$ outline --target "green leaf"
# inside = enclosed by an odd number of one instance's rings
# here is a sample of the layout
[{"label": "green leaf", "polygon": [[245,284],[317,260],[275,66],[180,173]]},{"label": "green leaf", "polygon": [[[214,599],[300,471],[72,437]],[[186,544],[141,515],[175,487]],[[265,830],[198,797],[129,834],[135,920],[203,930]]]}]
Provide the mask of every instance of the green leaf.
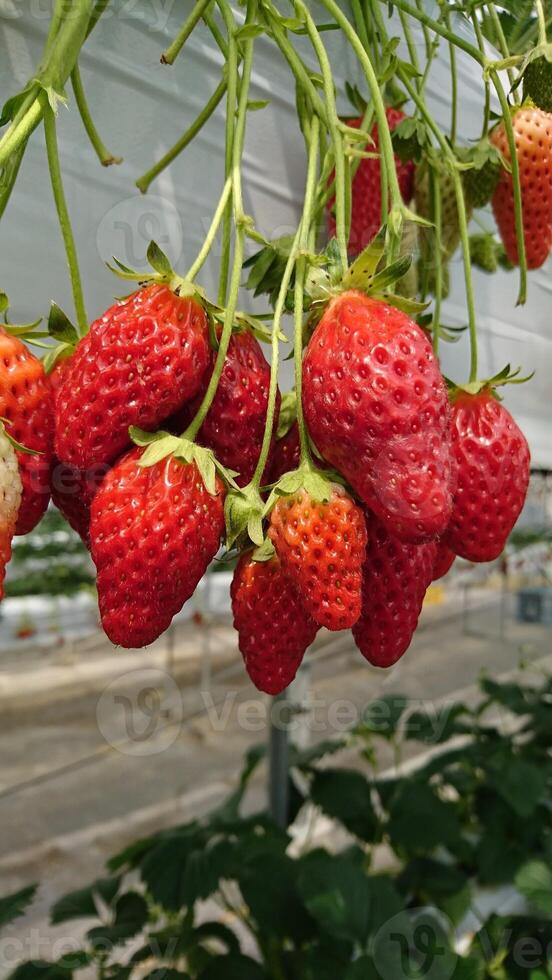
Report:
[{"label": "green leaf", "polygon": [[184,884],[186,863],[190,853],[199,846],[203,846],[203,837],[194,824],[188,827],[158,837],[153,847],[148,850],[141,862],[141,876],[155,902],[168,910],[179,910],[182,906],[182,895]]},{"label": "green leaf", "polygon": [[78,343],[79,337],[78,333],[75,327],[61,308],[53,301],[51,305],[48,320],[48,331],[50,335],[58,341],[68,345],[74,346]]},{"label": "green leaf", "polygon": [[381,928],[374,940],[373,957],[376,968],[381,977],[390,978],[407,977],[422,977],[426,980],[450,980],[454,973],[457,957],[450,944],[445,925],[434,910],[423,909],[403,910],[382,924]]},{"label": "green leaf", "polygon": [[388,830],[393,848],[403,848],[409,853],[431,850],[440,845],[454,844],[460,837],[460,826],[457,808],[455,804],[441,800],[429,786],[413,780],[404,779],[399,786],[398,790],[391,803]]},{"label": "green leaf", "polygon": [[552,916],[552,869],[542,861],[530,861],[518,870],[515,879],[515,884],[518,889],[538,911],[548,916]]},{"label": "green leaf", "polygon": [[13,972],[10,973],[6,980],[69,980],[72,975],[72,971],[63,961],[57,963],[36,959],[36,960],[24,962],[18,965]]},{"label": "green leaf", "polygon": [[248,100],[247,105],[247,111],[258,111],[263,109],[270,105],[270,100]]},{"label": "green leaf", "polygon": [[297,401],[296,390],[286,392],[282,395],[277,432],[276,434],[278,439],[282,438],[288,433],[296,419],[297,415]]},{"label": "green leaf", "polygon": [[238,870],[237,878],[241,893],[251,916],[263,936],[277,937],[280,943],[288,939],[298,944],[313,934],[313,924],[306,912],[297,890],[296,881],[296,864],[288,856],[269,852],[262,853],[251,859],[245,853],[242,865]]},{"label": "green leaf", "polygon": [[403,714],[409,702],[408,698],[399,694],[388,694],[368,704],[363,713],[362,720],[359,727],[359,734],[372,733],[387,739],[393,738],[396,734]]},{"label": "green leaf", "polygon": [[100,896],[105,903],[110,905],[117,894],[120,882],[119,876],[97,880],[88,887],[71,892],[59,899],[52,907],[50,915],[50,920],[53,925],[80,918],[97,917],[98,913],[95,896]]},{"label": "green leaf", "polygon": [[33,884],[7,896],[0,898],[0,928],[8,924],[23,914],[28,906],[33,900],[39,885]]},{"label": "green leaf", "polygon": [[382,976],[377,970],[372,957],[368,956],[361,956],[352,964],[344,975],[343,980],[382,980]]},{"label": "green leaf", "polygon": [[256,38],[264,33],[264,27],[259,24],[246,24],[239,28],[234,32],[235,36],[238,41],[251,40]]},{"label": "green leaf", "polygon": [[327,815],[338,820],[352,833],[366,841],[372,842],[377,834],[378,820],[374,811],[370,785],[362,774],[353,770],[333,769],[316,770],[311,786],[310,795],[313,803],[320,807]]},{"label": "green leaf", "polygon": [[143,896],[136,892],[127,892],[119,897],[115,905],[113,923],[99,926],[88,931],[87,936],[93,946],[100,947],[123,943],[136,935],[142,930],[148,919],[148,906]]},{"label": "green leaf", "polygon": [[173,275],[173,270],[168,258],[154,241],[151,241],[148,247],[147,254],[147,260],[154,270],[162,276],[170,279]]},{"label": "green leaf", "polygon": [[499,752],[489,763],[489,782],[521,818],[527,818],[532,814],[545,793],[549,774],[545,768],[512,756],[509,748]]}]

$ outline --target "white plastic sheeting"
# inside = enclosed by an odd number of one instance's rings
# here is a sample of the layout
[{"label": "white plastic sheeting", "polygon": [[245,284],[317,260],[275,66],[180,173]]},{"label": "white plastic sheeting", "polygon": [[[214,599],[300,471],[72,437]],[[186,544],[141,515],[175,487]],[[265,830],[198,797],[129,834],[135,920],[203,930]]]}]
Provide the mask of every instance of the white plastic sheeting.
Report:
[{"label": "white plastic sheeting", "polygon": [[[88,143],[71,97],[68,110],[59,109],[59,132],[67,198],[79,250],[89,316],[97,316],[117,294],[127,291],[103,265],[113,254],[130,266],[143,267],[147,244],[153,236],[183,272],[197,253],[221,188],[225,113],[223,103],[198,137],[142,197],[134,187],[134,180],[168,149],[199,112],[220,80],[222,59],[207,30],[200,24],[173,68],[160,65],[159,56],[193,5],[192,0],[114,0],[82,52],[81,69],[94,117],[108,148],[124,157],[123,166],[102,170]],[[476,302],[481,333],[480,376],[493,374],[508,362],[538,372],[531,384],[505,390],[506,401],[528,434],[535,466],[552,468],[552,442],[548,436],[550,376],[552,365],[550,313],[550,264],[532,276],[526,307],[516,309],[517,273],[500,273],[490,277],[475,271]],[[250,114],[243,171],[246,208],[266,236],[277,236],[294,228],[301,202],[305,165],[302,138],[296,125],[293,84],[288,67],[269,39],[257,39],[251,99],[271,99],[268,108]],[[51,299],[73,312],[62,246],[51,197],[42,134],[38,131],[30,142],[11,201],[0,226],[0,283],[10,296],[18,321],[29,320],[47,311]],[[0,93],[3,99],[24,84],[38,61],[48,21],[49,0],[0,0]],[[482,85],[480,70],[466,55],[458,58],[460,101],[459,131],[467,138],[476,138],[481,123]],[[445,126],[450,116],[450,84],[445,45],[431,75],[428,93],[435,116]],[[343,80],[359,81],[355,60],[336,32],[323,35],[330,49],[342,111],[349,111],[344,93]],[[451,295],[442,314],[446,323],[466,323],[461,261],[456,257]],[[445,373],[460,380],[466,377],[468,358],[466,338],[459,345],[443,347]],[[203,282],[211,292],[216,288],[217,249],[204,269]],[[327,20],[316,4],[312,5],[321,20]]]}]

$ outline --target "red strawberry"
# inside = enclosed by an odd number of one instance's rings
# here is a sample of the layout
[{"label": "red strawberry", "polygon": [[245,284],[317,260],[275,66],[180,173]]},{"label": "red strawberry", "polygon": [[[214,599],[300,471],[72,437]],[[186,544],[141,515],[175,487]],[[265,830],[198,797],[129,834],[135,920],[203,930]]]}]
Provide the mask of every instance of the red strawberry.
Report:
[{"label": "red strawberry", "polygon": [[452,465],[449,444],[449,407],[445,385],[429,341],[421,329],[405,313],[356,291],[348,291],[330,302],[308,345],[303,364],[303,406],[310,435],[324,458],[343,474],[364,503],[384,521],[390,532],[404,540],[419,542],[443,533],[448,523],[452,504]]},{"label": "red strawberry", "polygon": [[282,437],[276,441],[271,457],[269,469],[265,483],[275,483],[286,473],[294,470],[299,466],[300,458],[300,443],[299,432],[297,422],[294,422],[288,432]]},{"label": "red strawberry", "polygon": [[[359,254],[376,235],[382,223],[381,194],[380,179],[381,167],[379,158],[370,158],[361,161],[352,182],[352,219],[348,246],[350,254]],[[401,193],[406,204],[411,200],[414,192],[414,179],[415,165],[413,161],[403,162],[395,155],[395,160]],[[406,116],[400,109],[386,108],[386,115],[390,129],[393,130]],[[327,206],[328,235],[334,236],[336,229],[334,209],[336,199],[332,197]],[[368,151],[377,153],[379,147],[378,126],[374,125],[371,134],[375,144],[365,147]],[[348,125],[358,129],[362,124],[362,117],[347,120]]]},{"label": "red strawberry", "polygon": [[[253,476],[260,453],[264,434],[270,379],[270,367],[256,338],[248,331],[232,334],[223,370],[213,402],[200,430],[197,442],[213,450],[219,462],[228,468],[238,472],[240,485],[245,486]],[[171,420],[171,429],[181,433],[192,420],[208,387],[217,354],[212,350],[210,364],[204,376],[199,393],[195,399],[184,407],[183,411]],[[275,414],[274,427],[278,424],[280,394],[278,390]]]},{"label": "red strawberry", "polygon": [[102,317],[93,323],[88,334],[80,341],[60,384],[56,399],[56,454],[61,461],[83,470],[113,461],[129,444],[128,429],[132,424],[151,431],[198,391],[209,360],[207,317],[202,307],[194,298],[178,296],[165,285],[151,285],[136,292],[127,300],[110,308]]},{"label": "red strawberry", "polygon": [[436,557],[433,572],[432,580],[436,581],[444,577],[449,571],[457,556],[447,545],[446,542],[440,541],[437,544]]},{"label": "red strawberry", "polygon": [[362,571],[366,548],[366,528],[363,513],[341,486],[332,483],[330,500],[326,502],[318,502],[304,489],[278,500],[271,513],[269,536],[281,561],[283,569],[294,584],[307,611],[318,624],[330,630],[339,630],[351,627],[360,615]]},{"label": "red strawberry", "polygon": [[11,545],[16,526],[22,495],[22,485],[16,452],[6,435],[2,426],[0,424],[0,601],[3,597],[4,593],[3,589],[6,566],[11,556]]},{"label": "red strawberry", "polygon": [[17,454],[23,488],[23,495],[17,521],[16,534],[25,534],[32,530],[40,520],[47,508],[50,497],[50,475],[53,453],[54,421],[52,392],[41,362],[35,357],[20,339],[11,335],[0,326],[0,415],[10,423],[7,429],[10,436],[28,449],[37,450],[41,454],[31,455],[21,452]]},{"label": "red strawberry", "polygon": [[142,647],[154,641],[169,625],[173,617],[190,597],[217,551],[224,528],[223,500],[224,494],[222,482],[217,478],[217,495],[208,493],[195,463],[183,463],[170,456],[150,467],[139,466],[143,450],[135,448],[124,455],[106,475],[92,501],[90,531],[91,551],[97,570],[97,587],[103,628],[113,643],[129,648]]},{"label": "red strawberry", "polygon": [[372,515],[367,515],[367,521],[369,542],[363,572],[362,614],[352,630],[355,642],[364,657],[374,666],[389,667],[403,656],[410,644],[417,625],[426,590],[431,582],[437,546],[434,542],[418,545],[405,543],[392,536],[378,519]]},{"label": "red strawberry", "polygon": [[[548,256],[552,243],[552,182],[550,175],[552,168],[552,115],[530,105],[526,105],[519,108],[512,116],[522,195],[524,234],[528,268],[533,269],[542,266]],[[519,263],[514,217],[513,184],[511,174],[503,170],[492,199],[494,213],[508,257],[514,265]],[[510,162],[510,153],[504,126],[501,122],[491,133],[490,138],[502,153],[506,161]]]},{"label": "red strawberry", "polygon": [[475,395],[459,390],[452,400],[452,448],[458,468],[458,480],[451,519],[445,538],[446,542],[456,554],[471,561],[482,562],[494,560],[501,554],[525,501],[530,477],[530,451],[525,437],[506,408],[493,395],[488,386]]},{"label": "red strawberry", "polygon": [[275,556],[267,562],[255,562],[250,553],[241,557],[235,570],[231,587],[231,594],[234,625],[239,635],[239,646],[249,676],[256,688],[273,696],[284,690],[293,680],[306,650],[314,640],[319,627],[306,611],[292,583],[283,572],[279,559]]},{"label": "red strawberry", "polygon": [[68,523],[79,535],[87,547],[89,546],[90,514],[90,508],[92,500],[102,480],[109,468],[107,464],[88,471],[82,471],[54,460],[51,486],[52,502],[65,518]]}]

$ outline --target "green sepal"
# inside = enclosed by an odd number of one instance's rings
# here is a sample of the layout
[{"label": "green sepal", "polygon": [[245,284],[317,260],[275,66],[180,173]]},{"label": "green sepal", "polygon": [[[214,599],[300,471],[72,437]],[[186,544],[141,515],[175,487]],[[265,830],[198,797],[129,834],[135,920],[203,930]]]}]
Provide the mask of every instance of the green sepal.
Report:
[{"label": "green sepal", "polygon": [[147,260],[154,270],[159,274],[165,277],[169,278],[174,274],[169,260],[165,253],[160,248],[152,239],[149,244],[146,255]]},{"label": "green sepal", "polygon": [[192,282],[187,281],[175,273],[171,266],[169,259],[153,240],[148,244],[147,259],[154,272],[133,270],[113,256],[114,265],[106,263],[111,272],[124,280],[135,282],[143,286],[153,283],[167,285],[173,292],[182,297],[195,297],[204,300],[204,292]]},{"label": "green sepal", "polygon": [[251,542],[258,546],[262,545],[264,538],[262,525],[263,511],[263,502],[256,488],[249,486],[244,488],[237,487],[229,492],[226,497],[224,507],[226,526],[226,543],[229,550],[238,539],[242,539],[246,534]]},{"label": "green sepal", "polygon": [[5,313],[9,307],[9,300],[7,295],[4,291],[0,291],[0,315]]},{"label": "green sepal", "polygon": [[319,470],[309,461],[300,465],[298,469],[285,473],[273,487],[264,508],[263,516],[268,516],[279,499],[284,496],[291,496],[297,493],[302,489],[311,496],[314,501],[321,502],[326,502],[331,498],[333,480],[328,478],[328,475]]},{"label": "green sepal", "polygon": [[56,303],[52,301],[48,319],[48,334],[56,340],[64,344],[75,347],[79,340],[79,335],[75,327],[61,308]]},{"label": "green sepal", "polygon": [[276,554],[274,546],[269,538],[265,538],[262,544],[254,550],[251,556],[254,561],[259,562],[269,562]]},{"label": "green sepal", "polygon": [[18,442],[15,438],[10,435],[6,427],[14,424],[4,417],[0,417],[0,429],[4,434],[9,442],[15,450],[21,453],[32,456],[39,455],[39,456],[44,455],[41,451],[31,449]]},{"label": "green sepal", "polygon": [[228,470],[218,462],[212,451],[204,447],[199,446],[190,440],[183,437],[178,437],[164,431],[150,432],[131,426],[129,430],[129,435],[132,441],[139,447],[144,447],[144,452],[141,457],[138,465],[142,467],[151,467],[171,455],[180,462],[187,464],[194,463],[197,467],[208,493],[213,496],[217,495],[216,484],[216,475],[217,471],[232,488],[236,486],[233,478],[236,474],[232,471]]},{"label": "green sepal", "polygon": [[30,323],[21,325],[13,324],[8,321],[7,314],[9,307],[9,299],[7,293],[0,291],[0,313],[3,317],[2,327],[6,332],[15,337],[26,338],[32,339],[32,337],[48,337],[48,332],[37,332],[37,328],[42,321],[42,317]]},{"label": "green sepal", "polygon": [[270,100],[248,100],[247,105],[247,111],[258,111],[264,109],[270,105]]},{"label": "green sepal", "polygon": [[451,399],[454,399],[456,393],[465,392],[471,395],[476,395],[485,390],[489,390],[499,401],[500,397],[496,389],[509,384],[523,384],[534,378],[535,371],[526,376],[521,376],[521,367],[512,370],[509,363],[499,372],[491,378],[479,380],[462,385],[453,382],[445,378],[448,387]]},{"label": "green sepal", "polygon": [[43,358],[42,363],[46,374],[50,374],[59,361],[64,360],[71,356],[74,351],[73,345],[62,343],[54,347],[50,347],[47,353]]}]

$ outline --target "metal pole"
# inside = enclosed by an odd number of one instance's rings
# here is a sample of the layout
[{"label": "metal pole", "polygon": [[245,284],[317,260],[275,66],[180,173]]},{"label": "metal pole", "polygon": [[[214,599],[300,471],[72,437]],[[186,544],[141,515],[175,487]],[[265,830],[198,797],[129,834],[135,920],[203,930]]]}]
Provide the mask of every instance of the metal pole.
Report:
[{"label": "metal pole", "polygon": [[269,788],[269,811],[272,818],[278,826],[283,828],[287,827],[289,810],[289,748],[288,731],[290,706],[285,691],[272,699],[271,706],[269,741]]}]

